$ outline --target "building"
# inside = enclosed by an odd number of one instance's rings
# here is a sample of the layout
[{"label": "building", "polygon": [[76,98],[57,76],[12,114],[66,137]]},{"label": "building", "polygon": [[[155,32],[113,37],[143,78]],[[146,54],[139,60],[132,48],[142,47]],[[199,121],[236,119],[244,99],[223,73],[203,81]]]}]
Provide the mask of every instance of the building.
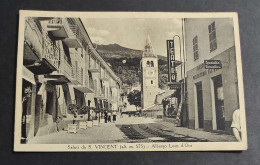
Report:
[{"label": "building", "polygon": [[[205,18],[201,19],[185,19],[184,25],[185,31],[185,44],[186,52],[187,88],[188,116],[187,114],[188,127],[194,129],[198,129],[198,128],[210,131],[215,130],[222,130],[227,132],[231,132],[230,124],[231,125],[233,111],[239,108],[238,93],[238,87],[235,45],[233,21],[232,19],[224,18]],[[205,69],[204,60],[220,60],[222,67],[221,69]]]},{"label": "building", "polygon": [[142,57],[141,62],[142,80],[141,89],[141,101],[142,107],[143,109],[152,105],[155,103],[155,99],[157,94],[158,94],[158,62],[157,55],[155,55],[153,49],[151,41],[149,35],[146,40],[146,42]]},{"label": "building", "polygon": [[[77,105],[79,109],[76,120],[82,120],[87,118],[91,115],[96,115],[105,110],[116,110],[121,103],[120,99],[121,81],[111,69],[109,65],[104,61],[94,47],[82,22],[79,18],[63,18],[29,17],[25,19],[24,44],[22,95],[23,96],[22,105],[22,122],[21,135],[23,139],[44,135],[57,131],[57,129],[66,129],[67,124],[72,122],[74,116],[69,109],[70,105]],[[90,114],[84,114],[83,107],[86,107],[92,110]]]}]

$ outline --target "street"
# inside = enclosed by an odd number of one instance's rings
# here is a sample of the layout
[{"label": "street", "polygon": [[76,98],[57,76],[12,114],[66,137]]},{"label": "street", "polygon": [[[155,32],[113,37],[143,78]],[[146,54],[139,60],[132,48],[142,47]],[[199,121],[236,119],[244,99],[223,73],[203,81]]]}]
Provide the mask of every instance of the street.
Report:
[{"label": "street", "polygon": [[184,127],[180,127],[174,128],[172,123],[163,121],[162,119],[156,119],[140,117],[128,117],[127,115],[123,115],[123,118],[118,117],[116,122],[106,123],[100,125],[85,129],[78,129],[77,134],[71,133],[67,133],[67,131],[63,131],[52,133],[48,135],[40,136],[35,137],[28,140],[28,144],[80,144],[103,143],[127,143],[150,142],[212,142],[231,141],[235,141],[235,138],[231,135],[219,133],[208,132],[201,130],[188,129]]}]

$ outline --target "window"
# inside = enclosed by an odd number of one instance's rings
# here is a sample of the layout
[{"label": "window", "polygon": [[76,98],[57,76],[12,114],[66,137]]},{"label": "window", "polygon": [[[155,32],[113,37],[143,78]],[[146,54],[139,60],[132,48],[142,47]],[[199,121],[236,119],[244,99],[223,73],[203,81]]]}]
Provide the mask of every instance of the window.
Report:
[{"label": "window", "polygon": [[151,84],[153,84],[153,80],[151,80]]},{"label": "window", "polygon": [[208,26],[209,34],[210,48],[210,52],[211,52],[217,49],[217,44],[216,35],[215,20],[213,23]]},{"label": "window", "polygon": [[83,48],[81,48],[81,58],[83,58],[83,54],[84,54]]},{"label": "window", "polygon": [[154,67],[154,63],[155,62],[151,61],[151,67]]},{"label": "window", "polygon": [[150,61],[147,61],[147,67],[150,67]]},{"label": "window", "polygon": [[198,38],[196,35],[193,39],[193,49],[194,61],[198,59],[199,59],[198,48]]}]

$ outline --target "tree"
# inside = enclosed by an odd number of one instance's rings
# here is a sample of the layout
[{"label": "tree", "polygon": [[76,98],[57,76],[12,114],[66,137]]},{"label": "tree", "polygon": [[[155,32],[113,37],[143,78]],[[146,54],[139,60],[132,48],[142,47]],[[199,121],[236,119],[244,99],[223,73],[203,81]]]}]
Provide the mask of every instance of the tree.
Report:
[{"label": "tree", "polygon": [[132,91],[128,94],[127,99],[128,97],[128,101],[130,105],[135,105],[136,107],[136,111],[137,109],[137,107],[141,107],[141,91],[137,90],[133,90],[135,91]]},{"label": "tree", "polygon": [[164,89],[166,89],[167,88],[168,76],[167,74],[163,74],[159,75],[159,88]]}]

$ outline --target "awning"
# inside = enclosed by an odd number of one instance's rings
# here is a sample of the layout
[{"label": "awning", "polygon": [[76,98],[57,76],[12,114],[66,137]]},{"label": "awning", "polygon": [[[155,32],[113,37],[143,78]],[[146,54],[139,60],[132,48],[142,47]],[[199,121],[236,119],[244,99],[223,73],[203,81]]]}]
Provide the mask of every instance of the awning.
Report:
[{"label": "awning", "polygon": [[162,104],[162,100],[165,98],[172,97],[170,96],[176,92],[176,90],[166,90],[165,92],[157,95],[155,100],[156,104]]},{"label": "awning", "polygon": [[35,79],[34,74],[30,71],[24,66],[23,65],[22,72],[22,78],[26,80],[35,85],[36,85],[36,83]]},{"label": "awning", "polygon": [[74,88],[82,92],[83,93],[93,93],[95,92],[91,89],[85,86],[74,86]]},{"label": "awning", "polygon": [[44,75],[44,79],[56,85],[60,85],[65,84],[71,81],[64,75],[62,74],[47,74],[49,75]]}]

